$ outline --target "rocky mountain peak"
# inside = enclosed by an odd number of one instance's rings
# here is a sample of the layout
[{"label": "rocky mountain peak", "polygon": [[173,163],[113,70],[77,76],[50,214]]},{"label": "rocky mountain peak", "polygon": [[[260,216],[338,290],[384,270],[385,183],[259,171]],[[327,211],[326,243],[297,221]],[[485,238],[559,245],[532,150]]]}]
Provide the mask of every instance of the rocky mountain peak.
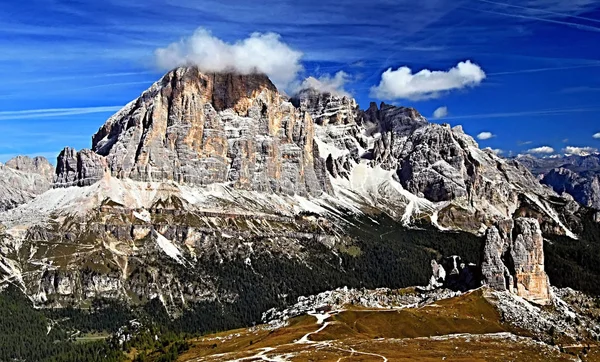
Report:
[{"label": "rocky mountain peak", "polygon": [[28,156],[19,155],[7,161],[5,165],[10,168],[27,173],[35,173],[41,175],[51,183],[53,176],[54,172],[54,168],[46,158],[41,156],[37,156],[32,158]]},{"label": "rocky mountain peak", "polygon": [[[204,73],[195,67],[182,67],[171,71],[107,121],[92,138],[92,151],[105,161],[87,152],[85,158],[94,164],[91,178],[82,175],[83,170],[77,169],[76,176],[62,176],[63,169],[57,169],[57,178],[69,184],[75,180],[98,181],[104,161],[111,176],[138,181],[175,181],[182,184],[203,185],[218,183],[230,183],[237,188],[278,193],[317,194],[328,189],[328,182],[324,176],[324,166],[313,160],[313,121],[309,114],[293,106],[284,95],[280,94],[268,77],[262,74]],[[69,162],[59,160],[59,164],[71,164],[76,159],[72,158]],[[64,152],[63,158],[69,156],[70,152]]]}]

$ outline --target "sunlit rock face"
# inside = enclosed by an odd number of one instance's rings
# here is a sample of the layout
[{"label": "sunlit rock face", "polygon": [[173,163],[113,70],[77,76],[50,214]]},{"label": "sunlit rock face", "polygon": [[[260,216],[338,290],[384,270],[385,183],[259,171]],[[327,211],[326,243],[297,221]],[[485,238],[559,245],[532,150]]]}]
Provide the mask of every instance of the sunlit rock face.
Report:
[{"label": "sunlit rock face", "polygon": [[222,182],[232,182],[236,188],[289,194],[316,195],[329,189],[327,179],[322,177],[324,164],[314,160],[313,151],[314,123],[309,113],[300,110],[279,93],[267,76],[259,74],[240,75],[231,73],[204,74],[192,66],[173,70],[104,124],[93,137],[92,150],[106,158],[111,175],[141,181],[175,181],[182,184],[201,185]]},{"label": "sunlit rock face", "polygon": [[482,272],[484,279],[489,286],[497,290],[507,290],[530,301],[540,304],[548,304],[550,300],[550,294],[548,278],[544,269],[543,238],[538,221],[534,219],[524,218],[518,218],[514,220],[506,220],[498,223],[487,230],[484,247],[482,265]]}]

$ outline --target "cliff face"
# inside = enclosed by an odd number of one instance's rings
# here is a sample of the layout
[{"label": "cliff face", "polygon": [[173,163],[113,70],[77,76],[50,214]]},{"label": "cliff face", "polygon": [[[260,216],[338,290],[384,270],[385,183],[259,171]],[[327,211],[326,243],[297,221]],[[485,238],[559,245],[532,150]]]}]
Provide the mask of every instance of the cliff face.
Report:
[{"label": "cliff face", "polygon": [[258,74],[243,75],[229,74],[203,74],[196,68],[179,68],[170,72],[143,94],[106,122],[92,138],[92,150],[105,158],[111,175],[141,181],[175,181],[182,184],[199,185],[228,182],[241,189],[291,194],[316,195],[329,189],[327,179],[317,177],[323,171],[323,164],[314,161],[313,150],[314,122],[308,113],[298,110],[280,94],[266,76]]},{"label": "cliff face", "polygon": [[57,159],[56,172],[54,179],[54,187],[87,186],[94,184],[108,174],[108,167],[105,158],[88,149],[84,149],[78,152],[74,148],[66,147],[60,153]]},{"label": "cliff face", "polygon": [[547,305],[550,301],[550,286],[544,268],[543,238],[539,224],[536,219],[518,218],[514,220],[505,220],[489,228],[486,233],[482,262],[482,272],[485,282],[491,287],[497,290],[507,290],[535,303]]}]

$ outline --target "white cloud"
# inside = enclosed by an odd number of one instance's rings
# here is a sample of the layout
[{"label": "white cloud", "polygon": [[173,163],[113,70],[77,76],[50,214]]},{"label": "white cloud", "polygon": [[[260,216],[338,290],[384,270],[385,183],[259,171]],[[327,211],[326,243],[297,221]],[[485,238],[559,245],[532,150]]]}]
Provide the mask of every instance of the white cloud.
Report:
[{"label": "white cloud", "polygon": [[207,72],[213,72],[234,71],[243,74],[258,72],[267,74],[276,86],[284,88],[297,78],[297,74],[303,69],[300,60],[303,54],[291,48],[283,42],[278,34],[272,33],[253,33],[247,38],[230,44],[214,36],[207,30],[199,27],[192,36],[173,43],[164,48],[155,49],[155,59],[158,66],[164,70],[169,70],[179,66],[195,65]]},{"label": "white cloud", "polygon": [[580,147],[568,146],[563,149],[564,154],[571,155],[586,156],[598,152],[598,149],[591,147]]},{"label": "white cloud", "polygon": [[433,71],[425,69],[413,74],[411,69],[407,67],[401,67],[396,70],[388,69],[382,74],[379,85],[371,88],[371,96],[385,100],[403,99],[420,100],[435,98],[439,97],[443,92],[475,86],[481,83],[486,76],[484,71],[477,65],[468,60],[459,63],[454,67],[446,71]]},{"label": "white cloud", "polygon": [[448,114],[448,108],[445,106],[444,106],[437,108],[433,113],[433,118],[436,119],[440,119],[446,117]]},{"label": "white cloud", "polygon": [[489,147],[486,147],[485,150],[488,150],[492,152],[497,155],[500,155],[504,153],[504,150],[496,148],[497,149],[493,149]]},{"label": "white cloud", "polygon": [[343,71],[338,71],[333,77],[328,74],[323,75],[317,78],[311,76],[305,79],[301,84],[298,89],[299,90],[309,88],[315,89],[321,92],[326,92],[341,96],[345,96],[349,97],[350,95],[344,88],[345,84],[350,80],[350,76]]},{"label": "white cloud", "polygon": [[489,132],[485,131],[487,132],[482,132],[477,135],[477,138],[480,140],[487,140],[492,138],[496,136],[493,133]]},{"label": "white cloud", "polygon": [[596,133],[592,136],[592,137],[596,139],[600,139],[600,132]]},{"label": "white cloud", "polygon": [[526,152],[532,154],[551,154],[555,152],[553,148],[549,146],[542,146],[540,147],[539,147],[527,150]]}]

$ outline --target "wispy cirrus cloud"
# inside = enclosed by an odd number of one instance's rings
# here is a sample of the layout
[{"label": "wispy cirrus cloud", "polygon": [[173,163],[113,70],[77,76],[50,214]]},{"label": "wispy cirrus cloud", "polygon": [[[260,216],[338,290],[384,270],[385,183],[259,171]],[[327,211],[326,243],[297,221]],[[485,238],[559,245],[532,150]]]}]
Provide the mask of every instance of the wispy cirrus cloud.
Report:
[{"label": "wispy cirrus cloud", "polygon": [[600,107],[573,107],[575,108],[555,109],[528,111],[504,112],[461,115],[450,116],[446,118],[454,120],[459,119],[475,119],[479,118],[483,119],[506,118],[528,116],[560,116],[574,113],[593,112],[600,111]]},{"label": "wispy cirrus cloud", "polygon": [[597,19],[576,15],[595,6],[594,0],[587,0],[571,1],[557,0],[531,0],[518,5],[486,0],[478,0],[479,3],[493,5],[493,8],[471,7],[468,9],[482,13],[518,19],[525,21],[535,21],[568,26],[576,29],[596,32],[600,32],[600,27],[588,23],[600,23]]},{"label": "wispy cirrus cloud", "polygon": [[122,106],[101,106],[97,107],[90,107],[68,108],[35,109],[12,111],[0,111],[0,120],[12,120],[31,119],[55,117],[61,117],[97,113],[102,113],[115,112],[122,108]]}]

